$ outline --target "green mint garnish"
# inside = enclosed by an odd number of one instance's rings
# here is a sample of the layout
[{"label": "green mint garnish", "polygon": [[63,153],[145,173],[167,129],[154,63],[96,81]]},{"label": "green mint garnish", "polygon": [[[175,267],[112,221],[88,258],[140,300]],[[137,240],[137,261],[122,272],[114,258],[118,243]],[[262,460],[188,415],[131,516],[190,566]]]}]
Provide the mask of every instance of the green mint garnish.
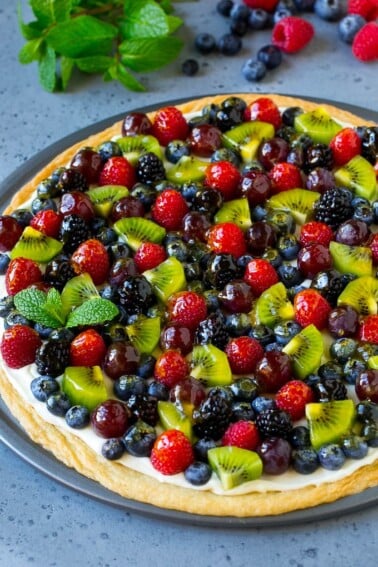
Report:
[{"label": "green mint garnish", "polygon": [[68,319],[66,323],[66,327],[72,327],[86,325],[95,325],[104,323],[113,319],[116,317],[119,311],[117,307],[111,301],[99,297],[87,300],[69,314]]}]

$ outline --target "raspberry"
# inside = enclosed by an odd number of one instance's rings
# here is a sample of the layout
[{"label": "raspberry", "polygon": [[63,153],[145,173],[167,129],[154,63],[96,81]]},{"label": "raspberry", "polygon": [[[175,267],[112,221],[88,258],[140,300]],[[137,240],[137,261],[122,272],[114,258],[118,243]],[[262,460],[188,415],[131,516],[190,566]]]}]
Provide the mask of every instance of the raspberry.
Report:
[{"label": "raspberry", "polygon": [[295,188],[299,188],[303,187],[303,182],[300,170],[296,165],[290,163],[284,162],[279,163],[275,164],[268,174],[271,182],[271,186],[273,194]]},{"label": "raspberry", "polygon": [[363,17],[367,21],[371,21],[375,20],[378,16],[378,0],[349,0],[347,7],[347,14],[357,14]]},{"label": "raspberry", "polygon": [[313,289],[306,289],[297,293],[294,298],[295,320],[303,327],[313,324],[320,330],[326,327],[331,307],[327,300],[317,291]]},{"label": "raspberry", "polygon": [[152,126],[152,133],[159,141],[161,145],[166,146],[171,140],[184,140],[187,136],[189,132],[189,127],[187,122],[181,111],[179,109],[170,106],[160,109],[156,114]]},{"label": "raspberry", "polygon": [[378,264],[378,233],[374,235],[370,244],[370,248],[371,248],[373,262],[374,264]]},{"label": "raspberry", "polygon": [[372,21],[364,25],[357,33],[352,44],[352,51],[355,57],[362,61],[372,61],[378,59],[378,24]]},{"label": "raspberry", "polygon": [[305,414],[305,405],[314,401],[314,395],[311,388],[301,380],[291,380],[281,387],[277,393],[275,399],[278,409],[286,411],[294,421],[301,419]]},{"label": "raspberry", "polygon": [[279,281],[278,274],[270,262],[264,259],[252,259],[247,265],[244,276],[244,280],[250,285],[255,296],[259,296],[267,289]]},{"label": "raspberry", "polygon": [[353,128],[347,127],[338,132],[331,141],[329,145],[332,151],[334,161],[335,165],[340,166],[344,165],[346,163],[361,152],[361,139]]},{"label": "raspberry", "polygon": [[136,174],[134,168],[126,158],[117,156],[107,160],[100,174],[99,181],[99,185],[121,185],[131,189],[136,181]]},{"label": "raspberry", "polygon": [[227,345],[225,351],[229,361],[231,369],[234,374],[241,374],[253,372],[259,360],[263,357],[264,353],[263,348],[257,340],[247,336],[242,336],[231,339]]},{"label": "raspberry", "polygon": [[139,272],[141,273],[147,270],[155,268],[157,266],[165,260],[167,256],[164,247],[158,244],[150,242],[146,242],[141,244],[135,254],[134,259],[135,264]]},{"label": "raspberry", "polygon": [[311,23],[299,17],[293,16],[289,16],[283,18],[276,23],[273,29],[272,36],[272,43],[277,47],[288,53],[293,53],[298,51],[305,47],[311,40],[314,34],[314,29]]},{"label": "raspberry", "polygon": [[235,257],[238,258],[246,253],[247,249],[243,231],[241,229],[238,225],[230,222],[225,222],[213,226],[208,232],[208,245],[211,250],[217,254],[230,254]]},{"label": "raspberry", "polygon": [[106,353],[107,348],[103,338],[98,332],[93,329],[87,329],[76,336],[70,344],[70,365],[75,366],[100,366],[102,363]]},{"label": "raspberry", "polygon": [[167,189],[159,194],[151,211],[153,220],[168,230],[177,230],[181,228],[183,218],[189,210],[187,203],[181,194],[177,191],[173,189]]},{"label": "raspberry", "polygon": [[265,10],[268,12],[273,12],[276,7],[278,3],[278,0],[243,0],[245,4],[251,8],[256,9],[260,9]]},{"label": "raspberry", "polygon": [[180,352],[173,350],[167,350],[159,356],[155,364],[154,375],[155,379],[162,383],[169,388],[175,387],[174,386],[189,375],[189,367],[187,362]]},{"label": "raspberry", "polygon": [[95,285],[103,284],[106,279],[109,271],[110,265],[108,254],[104,245],[98,239],[90,239],[80,244],[72,256],[72,262],[76,271],[80,273],[88,272],[91,277]]},{"label": "raspberry", "polygon": [[0,347],[2,356],[5,363],[11,368],[20,368],[34,362],[36,352],[41,344],[41,340],[37,332],[33,329],[25,325],[15,325],[5,330],[2,339]]},{"label": "raspberry", "polygon": [[359,332],[359,337],[362,341],[366,341],[378,345],[378,315],[368,315],[362,322]]},{"label": "raspberry", "polygon": [[63,217],[58,213],[51,209],[47,209],[38,212],[31,220],[30,225],[35,229],[50,237],[57,238]]},{"label": "raspberry", "polygon": [[6,290],[8,295],[14,295],[20,291],[28,287],[30,285],[42,281],[42,273],[37,264],[33,261],[29,259],[19,257],[12,260],[8,266],[5,276],[5,282]]},{"label": "raspberry", "polygon": [[222,445],[227,446],[233,446],[254,451],[260,442],[260,436],[256,425],[251,421],[241,420],[234,423],[230,424],[223,436],[222,441]]},{"label": "raspberry", "polygon": [[244,120],[257,120],[267,122],[272,124],[276,129],[280,127],[282,120],[280,111],[276,104],[268,97],[260,97],[247,106],[244,115]]},{"label": "raspberry", "polygon": [[333,238],[333,232],[331,228],[326,224],[321,222],[315,221],[310,221],[302,226],[300,232],[299,239],[299,243],[304,247],[310,244],[317,243],[322,245],[328,247],[330,242]]},{"label": "raspberry", "polygon": [[164,432],[157,438],[152,449],[151,456],[151,464],[155,469],[164,475],[173,475],[184,471],[194,460],[194,456],[192,446],[188,438],[180,430],[172,429]]},{"label": "raspberry", "polygon": [[207,312],[207,307],[205,299],[194,291],[185,291],[174,294],[169,300],[167,306],[169,320],[194,330],[202,320],[206,318]]},{"label": "raspberry", "polygon": [[212,163],[206,168],[205,184],[210,187],[219,191],[223,196],[225,200],[229,200],[233,198],[240,182],[241,176],[237,168],[231,163],[227,161],[220,161],[218,162]]}]

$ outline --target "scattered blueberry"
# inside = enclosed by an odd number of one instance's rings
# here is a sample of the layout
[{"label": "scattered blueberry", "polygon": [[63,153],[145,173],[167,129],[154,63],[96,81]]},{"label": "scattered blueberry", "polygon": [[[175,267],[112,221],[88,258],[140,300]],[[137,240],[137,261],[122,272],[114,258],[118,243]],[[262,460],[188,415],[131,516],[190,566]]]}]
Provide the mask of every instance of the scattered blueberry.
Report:
[{"label": "scattered blueberry", "polygon": [[221,37],[218,41],[217,46],[220,53],[227,56],[232,56],[237,54],[241,50],[242,46],[242,41],[239,37],[235,35],[230,33],[231,34],[226,34]]},{"label": "scattered blueberry", "polygon": [[273,69],[279,66],[282,62],[282,51],[277,47],[273,45],[264,45],[257,53],[257,59],[263,63],[264,63],[267,69]]},{"label": "scattered blueberry", "polygon": [[234,4],[233,0],[220,0],[217,4],[216,8],[218,13],[225,17],[229,17]]},{"label": "scattered blueberry", "polygon": [[281,8],[276,9],[273,15],[273,23],[276,24],[282,19],[291,16],[293,16],[293,12],[289,9],[285,7],[281,7]]},{"label": "scattered blueberry", "polygon": [[363,17],[357,14],[348,14],[340,20],[338,28],[340,38],[344,42],[348,44],[352,44],[355,36],[360,29],[365,25],[366,21]]},{"label": "scattered blueberry", "polygon": [[322,19],[328,21],[338,21],[342,17],[344,12],[344,8],[341,0],[315,0],[314,6],[314,10],[317,15]]},{"label": "scattered blueberry", "polygon": [[191,484],[195,486],[200,486],[206,484],[210,479],[212,474],[212,470],[210,466],[206,463],[201,461],[195,461],[184,471],[184,475],[187,481]]},{"label": "scattered blueberry", "polygon": [[266,28],[270,25],[271,19],[271,15],[266,11],[262,9],[256,9],[251,10],[249,18],[249,27],[254,30],[261,30]]},{"label": "scattered blueberry", "polygon": [[245,20],[240,20],[236,19],[231,21],[230,28],[231,33],[241,37],[245,35],[247,33],[249,26],[248,27],[248,22]]},{"label": "scattered blueberry", "polygon": [[182,67],[181,68],[183,73],[187,76],[193,76],[197,73],[199,69],[199,65],[196,59],[187,59],[182,63]]},{"label": "scattered blueberry", "polygon": [[116,460],[122,457],[125,451],[125,447],[121,439],[117,438],[110,438],[105,441],[102,446],[101,452],[104,457],[109,460]]},{"label": "scattered blueberry", "polygon": [[319,461],[322,467],[328,470],[339,470],[343,465],[346,459],[345,455],[343,451],[340,446],[336,444],[331,443],[325,445],[319,449],[318,454]]},{"label": "scattered blueberry", "polygon": [[80,405],[77,405],[70,407],[65,415],[65,420],[68,426],[75,429],[81,429],[85,427],[89,424],[90,418],[90,414],[89,410],[85,407]]},{"label": "scattered blueberry", "polygon": [[250,9],[247,5],[243,4],[234,4],[231,9],[229,14],[231,19],[235,21],[248,21],[250,14]]},{"label": "scattered blueberry", "polygon": [[216,46],[216,42],[214,36],[208,33],[201,33],[196,36],[195,41],[195,46],[198,51],[202,54],[208,54],[214,51]]},{"label": "scattered blueberry", "polygon": [[303,12],[307,11],[309,12],[313,11],[315,0],[294,0],[294,3],[296,7],[299,12]]},{"label": "scattered blueberry", "polygon": [[267,69],[266,65],[263,62],[256,59],[249,59],[242,65],[242,73],[245,79],[252,82],[261,80],[265,77]]}]

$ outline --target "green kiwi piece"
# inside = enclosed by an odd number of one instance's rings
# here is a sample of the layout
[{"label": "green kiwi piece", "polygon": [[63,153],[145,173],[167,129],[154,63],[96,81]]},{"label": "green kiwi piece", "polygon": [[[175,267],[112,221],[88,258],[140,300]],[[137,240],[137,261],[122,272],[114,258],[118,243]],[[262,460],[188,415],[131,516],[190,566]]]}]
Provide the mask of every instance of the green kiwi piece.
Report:
[{"label": "green kiwi piece", "polygon": [[229,363],[226,354],[212,344],[205,345],[195,345],[192,352],[189,356],[189,360],[191,367],[190,375],[200,381],[206,386],[210,387],[217,386],[229,386],[232,382],[232,375]]},{"label": "green kiwi piece", "polygon": [[267,202],[267,208],[270,209],[289,211],[297,223],[301,225],[307,222],[310,218],[312,216],[314,203],[319,199],[320,194],[317,192],[299,188],[295,188],[273,195]]},{"label": "green kiwi piece", "polygon": [[272,124],[265,122],[256,120],[254,121],[245,122],[225,132],[222,137],[223,142],[226,147],[236,150],[240,153],[244,162],[249,163],[256,158],[258,148],[262,140],[274,137],[274,128]]},{"label": "green kiwi piece", "polygon": [[10,257],[12,260],[18,257],[26,258],[41,263],[47,263],[55,256],[60,253],[63,247],[62,243],[55,239],[46,235],[30,226],[27,226],[16,244],[10,253]]},{"label": "green kiwi piece", "polygon": [[126,330],[129,338],[134,347],[141,353],[151,354],[159,343],[161,326],[159,317],[155,317],[149,318],[141,314],[132,324],[126,326]]},{"label": "green kiwi piece", "polygon": [[171,167],[167,169],[167,175],[166,173],[167,180],[178,185],[182,185],[186,183],[199,182],[203,180],[205,176],[205,172],[209,164],[209,163],[192,156],[182,156],[178,162]]},{"label": "green kiwi piece", "polygon": [[109,396],[107,390],[103,373],[99,366],[93,366],[89,367],[83,366],[68,366],[64,372],[61,386],[63,391],[69,398],[73,405],[80,405],[84,406],[91,411],[100,403],[108,399]]},{"label": "green kiwi piece", "polygon": [[368,365],[369,369],[371,369],[378,370],[378,355],[373,355],[375,356],[371,356],[368,360]]},{"label": "green kiwi piece", "polygon": [[143,154],[149,152],[156,154],[161,160],[163,157],[163,153],[157,138],[151,135],[136,135],[134,136],[127,136],[117,139],[117,143],[121,149],[124,157],[133,165],[136,165],[139,157]]},{"label": "green kiwi piece", "polygon": [[84,273],[69,280],[64,287],[61,294],[62,308],[65,315],[69,314],[72,310],[74,308],[79,306],[87,300],[99,297],[99,293],[90,276],[88,273]]},{"label": "green kiwi piece", "polygon": [[254,312],[256,319],[256,323],[266,325],[273,328],[277,323],[294,319],[294,308],[287,295],[287,290],[282,282],[280,282],[271,286],[260,295],[255,304]]},{"label": "green kiwi piece", "polygon": [[172,294],[183,290],[186,286],[186,280],[183,265],[176,258],[172,256],[154,268],[143,272],[143,276],[147,279],[153,288],[154,292],[163,303],[166,303]]},{"label": "green kiwi piece", "polygon": [[364,276],[355,279],[348,283],[347,285],[339,296],[337,303],[339,306],[344,304],[349,305],[358,311],[362,315],[374,315],[378,313],[378,279],[372,276]]},{"label": "green kiwi piece", "polygon": [[376,175],[373,165],[368,162],[364,157],[357,155],[344,165],[335,171],[334,176],[338,185],[348,188],[355,192],[356,195],[372,201],[378,198],[378,189]]},{"label": "green kiwi piece", "polygon": [[160,243],[163,239],[166,233],[165,229],[152,221],[142,217],[128,217],[126,218],[122,218],[116,221],[113,226],[114,229],[132,250],[136,251],[143,242],[149,242]]},{"label": "green kiwi piece", "polygon": [[223,489],[229,490],[247,482],[255,480],[261,477],[263,470],[263,464],[261,458],[256,452],[234,446],[223,446],[213,448],[208,451],[208,456],[209,464],[219,478]]},{"label": "green kiwi piece", "polygon": [[241,198],[225,202],[215,215],[214,219],[215,223],[232,222],[236,224],[243,230],[247,230],[252,225],[249,204],[247,198]]},{"label": "green kiwi piece", "polygon": [[176,429],[182,432],[191,440],[192,438],[192,425],[190,420],[188,416],[179,409],[174,403],[167,401],[163,401],[159,400],[157,405],[158,413],[161,424],[165,430],[170,429]]},{"label": "green kiwi piece", "polygon": [[324,108],[320,107],[312,111],[295,116],[294,126],[295,130],[300,133],[307,133],[316,143],[323,143],[328,145],[332,138],[342,129],[342,125],[335,121]]},{"label": "green kiwi piece", "polygon": [[353,400],[349,399],[335,401],[315,403],[307,403],[305,411],[310,433],[310,438],[312,446],[317,450],[324,445],[330,443],[336,443],[340,440],[342,436],[349,433],[353,426],[356,414]]},{"label": "green kiwi piece", "polygon": [[359,277],[362,276],[368,276],[372,275],[373,268],[372,257],[372,253],[370,248],[361,246],[351,246],[333,241],[330,241],[330,252],[333,262],[333,266],[340,272],[344,274],[350,273]]},{"label": "green kiwi piece", "polygon": [[89,189],[86,193],[90,199],[94,207],[96,214],[102,217],[107,218],[109,215],[115,202],[129,195],[129,190],[125,186],[119,185],[104,185]]},{"label": "green kiwi piece", "polygon": [[322,356],[324,352],[324,346],[322,334],[314,325],[309,325],[292,338],[282,350],[289,355],[292,361],[294,373],[297,378],[303,379],[316,370],[321,363]]}]

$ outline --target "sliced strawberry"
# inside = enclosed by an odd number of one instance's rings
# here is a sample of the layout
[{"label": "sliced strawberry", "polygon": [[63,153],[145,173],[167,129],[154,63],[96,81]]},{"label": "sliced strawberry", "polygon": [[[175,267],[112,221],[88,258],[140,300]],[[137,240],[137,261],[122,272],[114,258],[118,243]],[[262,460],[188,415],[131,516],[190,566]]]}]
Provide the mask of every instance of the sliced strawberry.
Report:
[{"label": "sliced strawberry", "polygon": [[207,167],[205,175],[205,184],[208,186],[221,192],[225,200],[231,200],[235,195],[241,179],[241,176],[238,169],[231,163],[227,161],[220,161],[218,162],[212,163]]},{"label": "sliced strawberry", "polygon": [[184,116],[180,110],[173,106],[169,106],[161,109],[157,112],[154,118],[151,131],[154,136],[158,139],[161,145],[166,146],[171,140],[184,140],[187,136],[189,132],[189,126]]},{"label": "sliced strawberry", "polygon": [[287,412],[294,421],[301,419],[305,414],[305,405],[314,401],[314,394],[311,388],[301,380],[291,380],[281,387],[277,393],[275,398],[276,404],[278,408]]},{"label": "sliced strawberry", "polygon": [[222,438],[222,445],[227,446],[233,446],[254,451],[260,442],[260,435],[256,424],[251,421],[241,420],[230,424],[228,427]]},{"label": "sliced strawberry", "polygon": [[109,273],[110,265],[108,253],[104,245],[98,239],[90,239],[79,245],[79,246],[73,254],[71,259],[75,269],[79,273],[88,272],[96,286],[99,285],[105,281]]},{"label": "sliced strawberry", "polygon": [[239,226],[230,222],[215,224],[208,232],[208,238],[207,243],[211,250],[217,254],[230,254],[237,258],[243,255],[247,252],[247,247],[243,232]]},{"label": "sliced strawberry", "polygon": [[188,206],[181,193],[173,189],[166,189],[159,194],[152,208],[151,214],[154,221],[161,225],[163,227],[168,230],[177,230],[181,228],[183,219],[189,210]]},{"label": "sliced strawberry", "polygon": [[2,356],[5,363],[11,368],[17,369],[33,363],[35,359],[35,355],[37,350],[41,344],[41,340],[37,332],[33,329],[25,325],[15,325],[4,330],[4,331],[0,347]]},{"label": "sliced strawberry", "polygon": [[172,388],[182,380],[189,376],[189,366],[186,360],[178,350],[166,350],[157,359],[154,370],[154,378],[168,387]]},{"label": "sliced strawberry", "polygon": [[5,276],[5,284],[8,295],[13,295],[33,284],[42,281],[42,273],[37,263],[29,259],[19,257],[12,260],[8,266]]},{"label": "sliced strawberry", "polygon": [[93,329],[87,329],[76,336],[70,344],[70,364],[73,366],[100,366],[104,359],[107,349],[105,342],[101,335]]},{"label": "sliced strawberry", "polygon": [[107,160],[100,174],[99,185],[121,185],[131,189],[136,182],[136,173],[134,168],[126,158],[119,156],[112,157]]},{"label": "sliced strawberry", "polygon": [[164,475],[173,475],[184,471],[194,460],[194,455],[191,443],[184,433],[175,429],[170,429],[162,433],[155,441],[151,454],[151,464],[155,469]]},{"label": "sliced strawberry", "polygon": [[244,280],[250,285],[255,296],[259,296],[267,289],[279,281],[278,274],[270,262],[264,259],[257,258],[250,261],[247,265],[244,276]]},{"label": "sliced strawberry", "polygon": [[225,351],[229,361],[231,369],[234,374],[241,374],[253,372],[259,360],[263,357],[264,353],[263,347],[261,345],[256,339],[246,336],[242,336],[231,339],[227,345]]},{"label": "sliced strawberry", "polygon": [[326,327],[331,307],[327,300],[317,291],[314,289],[306,289],[297,293],[294,298],[295,320],[303,327],[313,324],[320,330]]}]

